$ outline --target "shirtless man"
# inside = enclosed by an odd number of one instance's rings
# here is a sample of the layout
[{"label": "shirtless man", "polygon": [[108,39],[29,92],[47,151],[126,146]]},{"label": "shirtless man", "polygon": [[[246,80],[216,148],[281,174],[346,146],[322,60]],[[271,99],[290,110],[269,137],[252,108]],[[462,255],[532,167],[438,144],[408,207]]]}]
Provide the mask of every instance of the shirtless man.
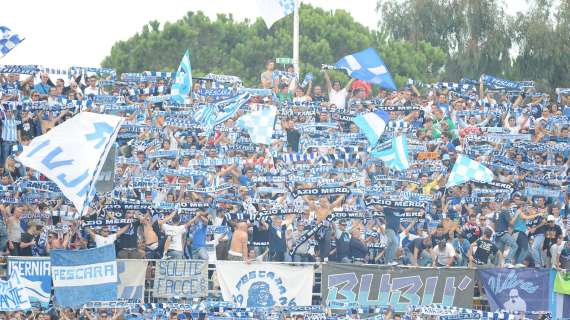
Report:
[{"label": "shirtless man", "polygon": [[158,249],[159,245],[158,241],[158,237],[155,231],[154,232],[151,216],[147,214],[147,215],[140,217],[140,221],[143,227],[143,233],[145,244],[145,259],[160,259],[159,251]]},{"label": "shirtless man", "polygon": [[248,251],[248,246],[247,248],[248,240],[248,232],[247,234],[248,227],[246,222],[239,222],[236,227],[236,229],[231,240],[230,249],[228,253],[228,260],[233,261],[242,261],[249,262]]}]

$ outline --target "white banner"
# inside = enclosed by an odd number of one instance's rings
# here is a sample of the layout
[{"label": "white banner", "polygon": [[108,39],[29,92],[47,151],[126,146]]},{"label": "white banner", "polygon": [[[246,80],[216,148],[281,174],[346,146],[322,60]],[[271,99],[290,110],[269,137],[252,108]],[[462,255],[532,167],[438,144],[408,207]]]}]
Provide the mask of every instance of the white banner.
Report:
[{"label": "white banner", "polygon": [[66,197],[73,203],[79,212],[83,212],[83,208],[88,204],[95,192],[95,184],[108,153],[112,147],[123,119],[119,117],[110,115],[82,112],[54,128],[45,134],[34,138],[17,159],[23,164],[38,171],[57,184]]},{"label": "white banner", "polygon": [[138,300],[142,302],[144,298],[144,291],[145,279],[148,262],[143,260],[117,260],[118,278],[119,281],[117,289],[117,296],[118,300]]},{"label": "white banner", "polygon": [[312,305],[312,292],[314,276],[313,266],[293,266],[270,263],[255,263],[247,264],[243,262],[223,261],[217,261],[216,270],[224,301],[234,303],[239,307],[261,307],[284,306],[305,306]]},{"label": "white banner", "polygon": [[26,288],[24,286],[19,275],[19,272],[17,268],[13,268],[7,281],[0,280],[0,311],[14,311],[31,309],[31,305],[29,299]]}]

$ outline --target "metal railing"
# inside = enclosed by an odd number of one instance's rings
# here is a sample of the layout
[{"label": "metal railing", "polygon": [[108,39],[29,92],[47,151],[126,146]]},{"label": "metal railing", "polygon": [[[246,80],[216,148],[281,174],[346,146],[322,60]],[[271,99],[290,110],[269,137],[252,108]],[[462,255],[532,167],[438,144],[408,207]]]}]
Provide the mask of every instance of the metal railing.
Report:
[{"label": "metal railing", "polygon": [[[195,304],[202,301],[199,299],[175,298],[163,298],[155,297],[154,292],[154,284],[157,262],[165,260],[153,259],[140,259],[148,262],[145,276],[144,299],[144,303],[168,303],[166,302]],[[322,301],[321,292],[321,280],[323,263],[280,262],[261,262],[267,264],[296,265],[310,265],[314,266],[314,272],[315,272],[312,295],[312,301],[313,305],[320,305]],[[216,279],[215,273],[216,267],[215,263],[208,263],[208,300],[220,301],[223,300],[219,286]],[[473,300],[473,309],[484,311],[490,311],[488,302],[485,296],[481,292],[479,287],[476,283]],[[5,278],[7,274],[7,257],[0,257],[0,276]],[[425,267],[402,266],[398,266],[404,268],[427,268]],[[126,259],[117,259],[118,262]]]}]

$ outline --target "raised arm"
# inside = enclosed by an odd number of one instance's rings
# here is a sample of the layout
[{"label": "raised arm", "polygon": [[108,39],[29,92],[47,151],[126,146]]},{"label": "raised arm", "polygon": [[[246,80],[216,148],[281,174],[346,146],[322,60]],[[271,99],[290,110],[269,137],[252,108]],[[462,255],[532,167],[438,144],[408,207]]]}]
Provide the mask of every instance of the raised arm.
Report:
[{"label": "raised arm", "polygon": [[324,74],[326,87],[327,89],[327,93],[331,91],[332,90],[332,86],[331,82],[330,77],[327,70],[323,70]]}]

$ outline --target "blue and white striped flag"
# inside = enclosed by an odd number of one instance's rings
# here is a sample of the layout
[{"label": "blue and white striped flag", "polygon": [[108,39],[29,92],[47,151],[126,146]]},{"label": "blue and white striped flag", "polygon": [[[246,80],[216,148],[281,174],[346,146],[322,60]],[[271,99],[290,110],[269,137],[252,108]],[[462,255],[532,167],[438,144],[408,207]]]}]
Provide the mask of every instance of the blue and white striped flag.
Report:
[{"label": "blue and white striped flag", "polygon": [[249,93],[245,93],[238,96],[233,97],[229,99],[218,102],[221,104],[228,104],[224,109],[224,110],[216,115],[215,125],[221,124],[232,117],[239,109],[241,107],[250,99],[251,95]]},{"label": "blue and white striped flag", "polygon": [[170,98],[175,102],[180,103],[184,103],[185,99],[189,94],[191,90],[192,84],[192,76],[189,50],[186,50],[185,54],[181,61],[178,69],[176,74],[176,78],[174,84],[172,85],[171,92],[172,97]]},{"label": "blue and white striped flag", "polygon": [[295,8],[295,0],[257,0],[258,8],[261,16],[269,29],[277,21],[292,13]]},{"label": "blue and white striped flag", "polygon": [[250,138],[253,143],[258,143],[268,145],[270,145],[274,129],[275,118],[278,110],[273,106],[268,106],[261,110],[252,112],[239,118],[236,124],[241,128],[248,131]]},{"label": "blue and white striped flag", "polygon": [[384,62],[373,48],[368,48],[368,49],[346,56],[338,61],[334,66],[337,68],[345,69],[351,77],[371,83],[376,84],[383,88],[391,90],[396,90],[396,86],[388,69]]},{"label": "blue and white striped flag", "polygon": [[4,26],[0,26],[0,58],[3,57],[15,47],[25,39],[16,34],[12,33],[10,29]]},{"label": "blue and white striped flag", "polygon": [[384,132],[389,121],[389,115],[385,111],[381,110],[376,111],[357,116],[353,120],[353,121],[370,142],[371,146],[376,146],[378,140]]},{"label": "blue and white striped flag", "polygon": [[56,250],[50,251],[53,285],[55,289],[55,297],[57,305],[65,307],[77,307],[91,301],[116,301],[117,297],[117,288],[118,276],[115,249],[115,245],[107,245],[98,248],[82,250]]},{"label": "blue and white striped flag", "polygon": [[371,157],[378,158],[384,162],[388,167],[399,171],[404,170],[409,168],[410,164],[408,158],[408,146],[407,139],[405,135],[400,135],[400,136],[392,138],[391,143],[391,147],[385,150],[378,151],[374,151],[371,153]]},{"label": "blue and white striped flag", "polygon": [[459,154],[450,174],[446,187],[447,188],[458,185],[464,183],[468,181],[473,181],[490,182],[493,180],[494,176],[493,172],[485,166],[477,161],[470,159],[467,155]]}]

